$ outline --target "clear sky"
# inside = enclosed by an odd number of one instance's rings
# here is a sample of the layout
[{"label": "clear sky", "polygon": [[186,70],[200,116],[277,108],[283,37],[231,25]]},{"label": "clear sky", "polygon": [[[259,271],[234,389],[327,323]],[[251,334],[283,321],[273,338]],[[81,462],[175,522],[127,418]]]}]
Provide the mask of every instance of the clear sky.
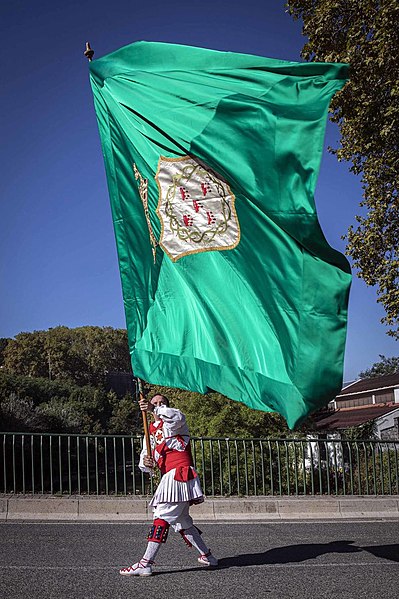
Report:
[{"label": "clear sky", "polygon": [[[172,42],[299,61],[303,40],[300,23],[296,23],[285,13],[284,2],[279,0],[229,0],[204,0],[196,3],[151,1],[147,2],[70,0],[66,2],[15,0],[1,0],[0,27],[2,93],[0,98],[1,132],[1,161],[0,278],[1,284],[0,337],[11,337],[22,331],[45,329],[61,324],[71,327],[90,325],[125,327],[122,297],[103,161],[88,76],[87,62],[83,55],[85,41],[89,39],[98,57],[134,41],[142,40]],[[349,380],[377,360],[379,354],[399,355],[399,347],[380,322],[383,312],[376,302],[376,292],[355,277],[351,293],[344,379]],[[330,245],[344,251],[342,236],[354,219],[361,196],[361,184],[348,170],[348,165],[340,163],[325,150],[316,195],[320,222]],[[338,130],[329,124],[325,146],[337,144]]]}]

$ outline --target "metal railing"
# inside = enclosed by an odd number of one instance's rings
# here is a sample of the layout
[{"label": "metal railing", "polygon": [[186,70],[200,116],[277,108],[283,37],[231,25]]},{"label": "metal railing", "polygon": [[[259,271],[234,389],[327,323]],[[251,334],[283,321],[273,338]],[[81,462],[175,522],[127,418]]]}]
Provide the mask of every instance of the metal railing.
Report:
[{"label": "metal railing", "polygon": [[[399,441],[320,439],[264,439],[192,438],[192,451],[195,465],[205,494],[213,496],[278,495],[399,495]],[[157,475],[153,479],[139,471],[138,462],[142,441],[140,437],[116,435],[83,435],[40,433],[0,433],[0,493],[7,493],[68,495],[151,495],[158,480]]]}]

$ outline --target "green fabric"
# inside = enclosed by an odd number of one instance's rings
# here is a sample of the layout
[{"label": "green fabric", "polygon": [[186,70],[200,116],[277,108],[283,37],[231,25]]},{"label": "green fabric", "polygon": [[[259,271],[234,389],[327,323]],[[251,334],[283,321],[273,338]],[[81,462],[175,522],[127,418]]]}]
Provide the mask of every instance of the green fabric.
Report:
[{"label": "green fabric", "polygon": [[[350,273],[346,258],[329,246],[319,226],[314,201],[314,192],[321,159],[328,107],[331,97],[346,81],[349,65],[320,63],[294,63],[254,56],[160,43],[137,42],[90,63],[91,81],[105,162],[117,245],[133,372],[148,382],[206,393],[210,388],[259,410],[280,412],[292,428],[314,410],[326,404],[341,389]],[[154,263],[146,218],[133,171],[133,163],[148,181],[149,218],[157,241],[161,234],[161,222],[156,212],[159,192],[155,178],[160,157],[179,157],[187,155],[200,159],[228,183],[234,195],[241,236],[235,249],[194,253],[174,261],[158,246]]]}]

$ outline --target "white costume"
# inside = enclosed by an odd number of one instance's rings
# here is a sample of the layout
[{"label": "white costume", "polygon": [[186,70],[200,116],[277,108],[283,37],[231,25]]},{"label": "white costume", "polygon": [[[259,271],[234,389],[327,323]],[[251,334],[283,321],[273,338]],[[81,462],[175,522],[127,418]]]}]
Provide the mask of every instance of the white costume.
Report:
[{"label": "white costume", "polygon": [[[120,574],[127,576],[151,576],[152,568],[161,543],[166,542],[170,525],[180,534],[189,547],[195,547],[200,555],[198,559],[200,564],[210,567],[216,567],[218,562],[202,539],[201,532],[194,524],[189,512],[189,506],[194,503],[201,503],[204,499],[198,476],[194,468],[191,452],[189,431],[186,422],[185,416],[178,410],[163,405],[159,405],[154,408],[154,412],[159,419],[152,423],[149,428],[151,437],[152,456],[161,471],[162,477],[150,505],[153,509],[154,515],[153,525],[147,537],[148,542],[146,550],[142,559],[131,566],[120,569]],[[139,466],[141,470],[152,475],[153,471],[144,465],[144,458],[148,452],[143,448],[140,457]]]},{"label": "white costume", "polygon": [[[190,446],[190,435],[184,414],[179,410],[163,405],[155,408],[154,413],[161,419],[150,424],[152,455],[162,473],[162,478],[149,505],[154,508],[154,518],[161,518],[167,521],[177,531],[189,528],[193,523],[188,511],[189,505],[203,502],[204,498],[199,479],[193,465]],[[144,465],[144,458],[147,449],[143,449],[140,456],[139,469],[152,475],[152,470]]]}]

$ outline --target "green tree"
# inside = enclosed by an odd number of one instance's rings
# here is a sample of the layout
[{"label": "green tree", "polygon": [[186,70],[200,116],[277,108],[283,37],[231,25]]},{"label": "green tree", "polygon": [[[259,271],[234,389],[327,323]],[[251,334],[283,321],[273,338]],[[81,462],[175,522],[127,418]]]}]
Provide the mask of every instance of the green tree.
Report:
[{"label": "green tree", "polygon": [[303,33],[308,39],[302,50],[302,57],[307,60],[351,63],[351,75],[348,83],[333,99],[331,106],[331,120],[339,125],[341,133],[341,148],[333,150],[338,159],[351,162],[350,170],[361,177],[363,189],[362,214],[356,217],[357,225],[350,227],[347,236],[347,254],[351,257],[360,277],[369,285],[377,287],[378,300],[384,307],[386,314],[382,320],[389,328],[387,333],[399,339],[399,206],[398,189],[399,167],[399,63],[397,58],[399,53],[399,3],[395,0],[287,0],[288,11],[294,18],[303,20]]},{"label": "green tree", "polygon": [[75,385],[68,382],[51,381],[45,378],[36,378],[0,372],[0,419],[2,431],[15,431],[89,433],[108,433],[108,425],[117,404],[117,398],[113,392],[107,392],[101,387]]},{"label": "green tree", "polygon": [[371,378],[386,375],[394,374],[399,372],[399,357],[390,357],[388,358],[383,355],[379,355],[381,360],[375,363],[369,368],[359,373],[359,378]]},{"label": "green tree", "polygon": [[119,399],[113,393],[112,404],[112,414],[107,424],[108,433],[113,434],[143,434],[143,428],[141,412],[137,402],[129,394],[123,398]]},{"label": "green tree", "polygon": [[105,385],[107,372],[112,371],[123,371],[128,373],[131,369],[126,330],[107,327],[95,327],[89,326],[72,329],[63,326],[59,326],[45,331],[36,331],[29,333],[21,333],[8,342],[4,350],[4,369],[8,372],[16,374],[34,377],[45,377],[50,380],[69,381],[78,385]]},{"label": "green tree", "polygon": [[355,441],[359,439],[371,439],[376,438],[376,434],[377,428],[374,420],[371,420],[358,426],[345,429],[341,434],[342,439],[352,440]]},{"label": "green tree", "polygon": [[4,362],[4,352],[7,346],[10,339],[6,338],[0,338],[0,367],[3,366]]},{"label": "green tree", "polygon": [[45,336],[43,331],[36,331],[32,333],[19,333],[15,338],[10,340],[4,351],[4,369],[6,371],[21,375],[35,377],[49,377],[49,367],[45,343]]}]

